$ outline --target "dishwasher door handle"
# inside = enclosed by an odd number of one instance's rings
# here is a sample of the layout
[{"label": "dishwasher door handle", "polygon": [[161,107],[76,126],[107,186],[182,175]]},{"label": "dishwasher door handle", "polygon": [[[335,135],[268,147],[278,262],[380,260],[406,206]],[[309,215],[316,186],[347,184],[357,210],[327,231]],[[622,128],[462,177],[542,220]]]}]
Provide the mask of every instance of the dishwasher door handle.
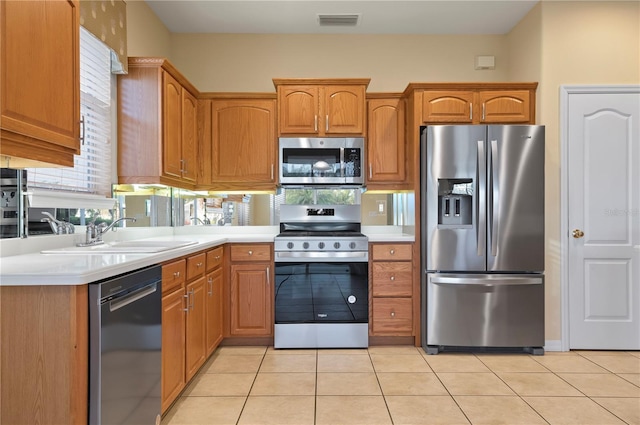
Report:
[{"label": "dishwasher door handle", "polygon": [[157,291],[157,282],[153,282],[149,284],[136,290],[125,296],[110,301],[109,307],[112,312],[117,310],[123,307],[147,296]]}]

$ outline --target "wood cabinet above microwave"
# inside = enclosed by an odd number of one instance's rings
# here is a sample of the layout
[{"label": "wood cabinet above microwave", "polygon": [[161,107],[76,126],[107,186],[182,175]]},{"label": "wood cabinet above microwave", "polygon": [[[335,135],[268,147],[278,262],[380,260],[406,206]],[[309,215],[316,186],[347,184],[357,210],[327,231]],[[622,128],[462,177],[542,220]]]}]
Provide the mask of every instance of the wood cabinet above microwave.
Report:
[{"label": "wood cabinet above microwave", "polygon": [[314,135],[318,136],[365,135],[366,131],[366,104],[365,93],[370,79],[273,79],[277,92],[279,125],[278,130],[279,135]]}]

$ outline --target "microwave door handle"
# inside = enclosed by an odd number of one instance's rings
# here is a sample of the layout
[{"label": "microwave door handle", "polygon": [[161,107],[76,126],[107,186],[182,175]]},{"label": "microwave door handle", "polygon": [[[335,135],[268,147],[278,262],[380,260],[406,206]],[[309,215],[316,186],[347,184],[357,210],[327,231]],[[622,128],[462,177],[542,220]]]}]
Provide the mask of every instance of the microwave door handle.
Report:
[{"label": "microwave door handle", "polygon": [[343,179],[345,176],[345,170],[346,166],[345,159],[345,149],[344,147],[340,147],[340,175]]}]

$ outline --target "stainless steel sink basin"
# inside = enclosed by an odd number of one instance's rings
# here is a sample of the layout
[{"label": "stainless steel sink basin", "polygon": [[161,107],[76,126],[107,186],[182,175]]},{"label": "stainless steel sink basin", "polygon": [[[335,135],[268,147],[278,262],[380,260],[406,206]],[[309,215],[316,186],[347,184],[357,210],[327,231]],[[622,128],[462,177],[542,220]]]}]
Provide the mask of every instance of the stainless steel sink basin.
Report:
[{"label": "stainless steel sink basin", "polygon": [[130,253],[155,253],[180,248],[198,243],[195,241],[171,241],[167,240],[151,241],[134,241],[124,241],[84,247],[78,246],[69,247],[46,250],[41,251],[42,254],[67,254],[80,255],[85,254]]}]

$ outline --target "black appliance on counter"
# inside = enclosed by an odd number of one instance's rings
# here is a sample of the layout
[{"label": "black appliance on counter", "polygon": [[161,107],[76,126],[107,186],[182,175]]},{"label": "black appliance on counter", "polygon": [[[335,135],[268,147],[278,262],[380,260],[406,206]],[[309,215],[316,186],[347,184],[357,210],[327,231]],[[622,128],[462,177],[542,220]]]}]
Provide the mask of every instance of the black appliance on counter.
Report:
[{"label": "black appliance on counter", "polygon": [[368,346],[368,238],[360,232],[360,205],[282,205],[280,213],[280,234],[275,237],[274,245],[275,261],[275,313],[274,348],[355,348]]},{"label": "black appliance on counter", "polygon": [[26,234],[26,223],[27,217],[24,199],[27,189],[27,171],[7,168],[0,168],[0,189],[1,193],[0,212],[0,238],[15,238],[20,237]]}]

